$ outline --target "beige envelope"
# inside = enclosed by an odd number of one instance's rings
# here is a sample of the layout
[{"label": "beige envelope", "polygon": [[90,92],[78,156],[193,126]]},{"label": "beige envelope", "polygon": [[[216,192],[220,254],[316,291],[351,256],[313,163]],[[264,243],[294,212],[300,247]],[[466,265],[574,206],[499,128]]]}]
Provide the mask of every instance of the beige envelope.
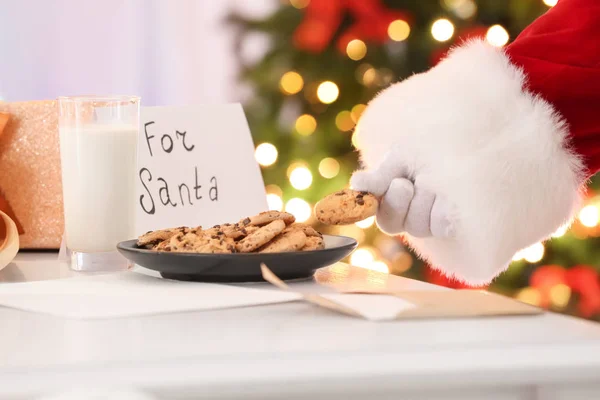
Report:
[{"label": "beige envelope", "polygon": [[[402,283],[407,281],[386,274],[376,275],[377,279],[363,279],[369,275],[365,270],[343,264],[332,271],[332,268],[320,270],[316,275],[317,282],[335,288],[339,293],[334,295],[302,294],[303,300],[321,307],[350,316],[379,321],[425,318],[444,318],[523,315],[533,315],[543,313],[541,309],[517,301],[510,298],[479,290],[410,290],[402,289]],[[290,287],[276,276],[262,263],[261,268],[264,279],[282,290],[291,291]],[[345,277],[340,278],[339,273]]]}]

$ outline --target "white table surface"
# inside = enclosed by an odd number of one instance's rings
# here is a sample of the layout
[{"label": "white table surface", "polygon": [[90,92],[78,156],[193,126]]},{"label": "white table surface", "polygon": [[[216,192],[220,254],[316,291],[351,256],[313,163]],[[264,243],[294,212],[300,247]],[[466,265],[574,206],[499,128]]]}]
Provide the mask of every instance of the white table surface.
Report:
[{"label": "white table surface", "polygon": [[[341,399],[567,399],[571,400],[600,398],[600,324],[550,313],[534,316],[408,321],[375,323],[338,315],[302,302],[268,306],[134,318],[90,321],[65,319],[0,307],[0,399],[46,398],[43,394],[73,390],[135,390],[143,392],[152,399],[164,398]],[[15,262],[0,272],[0,283],[59,278],[74,274],[55,263],[56,254],[50,253],[19,254]],[[418,281],[396,278],[405,290],[444,289]],[[293,283],[296,290],[321,291],[314,282]],[[133,398],[112,393],[105,398]],[[71,398],[87,398],[78,394]]]}]

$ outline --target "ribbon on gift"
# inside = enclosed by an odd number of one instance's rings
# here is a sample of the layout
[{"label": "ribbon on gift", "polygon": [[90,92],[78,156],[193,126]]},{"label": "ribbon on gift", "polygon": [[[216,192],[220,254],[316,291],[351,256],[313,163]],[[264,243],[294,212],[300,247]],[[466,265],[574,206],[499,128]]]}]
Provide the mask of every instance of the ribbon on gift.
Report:
[{"label": "ribbon on gift", "polygon": [[[11,220],[15,225],[18,233],[23,235],[24,231],[23,228],[9,204],[7,199],[3,196],[2,188],[0,188],[0,211],[6,214]],[[10,115],[6,113],[0,113],[0,140],[2,139],[2,135],[7,125],[10,118]],[[8,232],[8,227],[2,228],[4,227],[0,226],[0,243],[5,236],[3,235],[4,229]]]},{"label": "ribbon on gift", "polygon": [[8,215],[1,211],[0,212],[0,231],[3,226],[5,232],[5,236],[4,240],[0,239],[0,270],[7,266],[15,257],[17,255],[19,248],[19,234],[15,223]]}]

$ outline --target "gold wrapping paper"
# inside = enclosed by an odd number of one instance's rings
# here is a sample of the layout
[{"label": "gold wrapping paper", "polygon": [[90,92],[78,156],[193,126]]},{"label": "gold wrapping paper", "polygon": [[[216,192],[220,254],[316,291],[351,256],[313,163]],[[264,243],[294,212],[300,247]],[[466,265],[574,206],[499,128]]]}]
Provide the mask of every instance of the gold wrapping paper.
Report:
[{"label": "gold wrapping paper", "polygon": [[64,227],[58,129],[57,109],[56,100],[7,103],[0,103],[0,113],[8,113],[10,117],[0,138],[0,189],[5,199],[12,209],[15,217],[22,226],[24,232],[20,237],[20,249],[59,249]]}]

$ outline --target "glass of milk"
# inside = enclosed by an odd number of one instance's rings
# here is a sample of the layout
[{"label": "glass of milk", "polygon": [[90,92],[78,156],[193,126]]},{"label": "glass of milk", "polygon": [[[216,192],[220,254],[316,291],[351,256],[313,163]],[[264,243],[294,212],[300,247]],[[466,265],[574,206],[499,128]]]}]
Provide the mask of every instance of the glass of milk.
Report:
[{"label": "glass of milk", "polygon": [[135,186],[138,130],[139,126],[140,98],[135,96],[81,96],[77,97],[58,97],[59,129],[65,223],[64,243],[71,268],[80,271],[110,271],[127,269],[132,265],[115,250],[118,242],[135,238]]}]

